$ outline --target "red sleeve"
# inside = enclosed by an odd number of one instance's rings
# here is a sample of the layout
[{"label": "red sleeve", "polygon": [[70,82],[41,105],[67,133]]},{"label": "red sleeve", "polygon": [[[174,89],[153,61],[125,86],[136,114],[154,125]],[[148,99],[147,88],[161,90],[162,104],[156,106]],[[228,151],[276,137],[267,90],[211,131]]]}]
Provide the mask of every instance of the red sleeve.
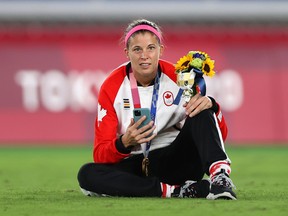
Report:
[{"label": "red sleeve", "polygon": [[98,97],[98,112],[95,123],[95,134],[93,154],[94,162],[101,163],[115,163],[121,160],[130,154],[124,154],[120,152],[116,149],[117,131],[118,125],[118,121],[115,110],[113,105],[115,97],[122,82],[124,74],[118,73],[120,75],[114,75],[113,79],[110,79],[104,82],[100,90]]},{"label": "red sleeve", "polygon": [[215,113],[216,115],[217,120],[222,134],[223,141],[225,141],[227,137],[228,131],[227,125],[226,124],[225,119],[221,111],[220,105],[217,102],[217,104],[219,108],[217,113]]}]

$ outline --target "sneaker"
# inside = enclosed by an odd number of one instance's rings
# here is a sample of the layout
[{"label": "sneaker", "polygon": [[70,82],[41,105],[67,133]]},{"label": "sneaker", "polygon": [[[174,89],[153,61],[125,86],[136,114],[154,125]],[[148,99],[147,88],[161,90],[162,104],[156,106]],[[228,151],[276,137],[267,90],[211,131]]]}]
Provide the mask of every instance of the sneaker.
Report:
[{"label": "sneaker", "polygon": [[207,198],[205,197],[209,194],[210,182],[210,181],[206,179],[204,179],[202,180],[197,182],[195,181],[186,181],[185,184],[182,185],[174,189],[173,194],[172,192],[171,197],[186,198]]},{"label": "sneaker", "polygon": [[94,192],[89,191],[84,189],[80,187],[80,189],[84,195],[91,197],[107,197],[110,195],[96,193]]},{"label": "sneaker", "polygon": [[235,188],[234,183],[233,185],[231,178],[230,180],[229,175],[226,174],[224,170],[220,170],[222,171],[215,175],[215,176],[211,181],[211,185],[210,192],[207,197],[207,199],[215,200],[216,199],[222,199],[233,200],[237,200],[236,194],[232,191],[232,188]]}]

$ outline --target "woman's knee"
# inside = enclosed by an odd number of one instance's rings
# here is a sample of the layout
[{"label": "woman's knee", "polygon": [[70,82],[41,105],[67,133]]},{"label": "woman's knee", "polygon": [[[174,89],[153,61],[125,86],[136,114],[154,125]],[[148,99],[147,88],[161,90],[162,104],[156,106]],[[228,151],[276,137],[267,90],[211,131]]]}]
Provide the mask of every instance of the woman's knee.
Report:
[{"label": "woman's knee", "polygon": [[202,111],[195,116],[196,117],[195,119],[199,118],[200,119],[206,119],[206,118],[210,119],[211,117],[213,118],[214,111],[210,109],[206,109]]},{"label": "woman's knee", "polygon": [[93,163],[89,163],[85,164],[79,169],[77,177],[80,187],[84,186],[85,184],[86,181],[87,183],[87,179],[89,175],[90,172],[91,174],[91,168],[92,170]]}]

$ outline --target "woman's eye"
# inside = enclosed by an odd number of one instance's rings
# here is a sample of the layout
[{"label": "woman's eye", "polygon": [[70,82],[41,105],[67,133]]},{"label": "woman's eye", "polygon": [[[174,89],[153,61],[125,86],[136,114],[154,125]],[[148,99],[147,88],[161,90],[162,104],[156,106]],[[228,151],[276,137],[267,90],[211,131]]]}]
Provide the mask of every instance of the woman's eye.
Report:
[{"label": "woman's eye", "polygon": [[141,49],[139,48],[134,48],[134,51],[137,52],[141,51]]}]

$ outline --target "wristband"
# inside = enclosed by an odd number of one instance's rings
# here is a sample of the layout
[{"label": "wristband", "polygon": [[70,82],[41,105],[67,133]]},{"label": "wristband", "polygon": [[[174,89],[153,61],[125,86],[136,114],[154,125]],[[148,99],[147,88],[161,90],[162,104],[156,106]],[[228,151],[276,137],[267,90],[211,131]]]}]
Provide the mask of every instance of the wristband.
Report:
[{"label": "wristband", "polygon": [[212,103],[212,107],[209,109],[211,109],[215,112],[213,113],[218,113],[219,111],[219,107],[217,103],[213,97],[209,96],[208,95],[208,99],[209,97]]},{"label": "wristband", "polygon": [[115,146],[116,144],[116,148],[120,153],[124,154],[128,154],[131,153],[132,147],[132,146],[127,148],[125,147],[122,141],[122,137],[123,135],[124,134],[120,135],[118,139],[116,141]]}]

